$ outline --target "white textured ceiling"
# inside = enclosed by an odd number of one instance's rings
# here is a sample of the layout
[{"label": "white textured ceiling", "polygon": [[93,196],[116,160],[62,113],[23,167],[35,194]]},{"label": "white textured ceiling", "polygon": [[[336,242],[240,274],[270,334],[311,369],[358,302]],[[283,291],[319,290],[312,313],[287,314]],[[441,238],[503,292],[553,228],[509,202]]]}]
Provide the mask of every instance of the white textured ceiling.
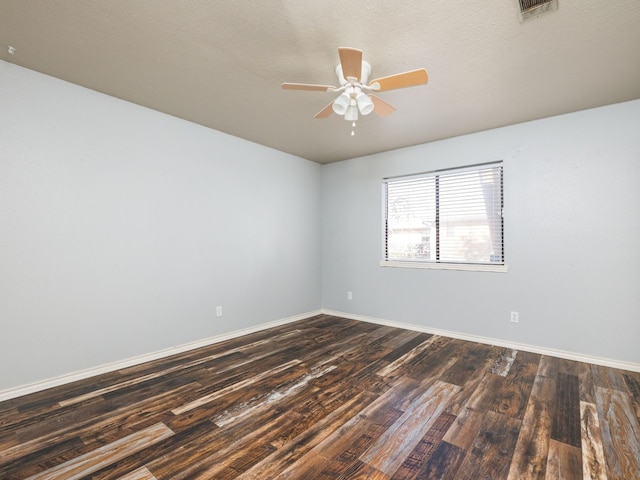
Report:
[{"label": "white textured ceiling", "polygon": [[[326,163],[607,104],[640,98],[640,0],[559,0],[559,9],[520,24],[515,0],[410,0],[404,1],[266,0],[0,0],[0,59],[321,163]],[[430,72],[428,85],[379,93],[380,97],[399,109],[387,118],[370,115],[359,119],[355,137],[350,136],[350,124],[334,114],[326,120],[312,117],[336,96],[325,92],[281,91],[281,82],[336,84],[334,72],[340,46],[359,48],[372,66],[372,78],[424,67]],[[7,52],[9,44],[17,49],[13,56]]]}]

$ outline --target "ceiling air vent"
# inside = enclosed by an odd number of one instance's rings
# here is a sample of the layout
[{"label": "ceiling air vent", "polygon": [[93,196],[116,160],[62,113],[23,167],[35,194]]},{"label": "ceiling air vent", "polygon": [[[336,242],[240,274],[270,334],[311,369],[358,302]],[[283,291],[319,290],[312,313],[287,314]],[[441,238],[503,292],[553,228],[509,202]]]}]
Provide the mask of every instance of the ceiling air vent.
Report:
[{"label": "ceiling air vent", "polygon": [[558,8],[558,0],[516,0],[519,10],[519,17],[521,22],[534,18],[543,13],[554,10]]}]

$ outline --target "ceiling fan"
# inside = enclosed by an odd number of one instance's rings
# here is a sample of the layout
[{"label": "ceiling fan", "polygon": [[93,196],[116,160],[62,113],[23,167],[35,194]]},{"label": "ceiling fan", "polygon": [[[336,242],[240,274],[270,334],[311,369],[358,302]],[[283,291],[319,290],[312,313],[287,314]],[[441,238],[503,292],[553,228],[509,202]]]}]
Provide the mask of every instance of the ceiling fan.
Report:
[{"label": "ceiling fan", "polygon": [[340,94],[337,98],[316,114],[313,118],[325,118],[334,113],[343,116],[345,120],[353,122],[351,135],[355,134],[355,123],[358,119],[359,114],[364,115],[374,112],[382,116],[390,115],[397,109],[371,93],[426,84],[428,80],[427,71],[423,68],[384,77],[377,78],[367,83],[371,68],[370,64],[362,59],[362,51],[354,48],[340,47],[338,50],[340,61],[335,70],[339,86],[293,83],[282,83],[282,89],[293,90],[321,91]]}]

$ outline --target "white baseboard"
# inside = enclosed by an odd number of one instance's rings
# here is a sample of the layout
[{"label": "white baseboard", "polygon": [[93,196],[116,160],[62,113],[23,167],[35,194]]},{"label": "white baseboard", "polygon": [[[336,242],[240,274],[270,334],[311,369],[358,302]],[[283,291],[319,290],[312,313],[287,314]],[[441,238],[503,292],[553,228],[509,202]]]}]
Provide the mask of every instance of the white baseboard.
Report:
[{"label": "white baseboard", "polygon": [[0,402],[109,372],[122,369],[224,341],[318,315],[323,314],[410,330],[508,348],[588,363],[635,372],[640,372],[640,364],[552,349],[491,338],[432,328],[406,323],[325,309],[321,309],[261,324],[251,327],[215,336],[111,363],[63,375],[37,382],[0,391]]},{"label": "white baseboard", "polygon": [[317,310],[261,324],[251,327],[168,348],[162,350],[91,368],[62,375],[41,381],[0,391],[0,402],[50,388],[59,386],[83,379],[155,360],[220,342],[300,320],[320,314],[321,310]]},{"label": "white baseboard", "polygon": [[399,328],[475,342],[513,349],[518,350],[587,363],[599,365],[618,369],[636,372],[640,372],[640,364],[593,356],[536,346],[506,341],[497,339],[426,327],[412,324],[393,321],[336,311],[322,309],[321,313],[329,315]]}]

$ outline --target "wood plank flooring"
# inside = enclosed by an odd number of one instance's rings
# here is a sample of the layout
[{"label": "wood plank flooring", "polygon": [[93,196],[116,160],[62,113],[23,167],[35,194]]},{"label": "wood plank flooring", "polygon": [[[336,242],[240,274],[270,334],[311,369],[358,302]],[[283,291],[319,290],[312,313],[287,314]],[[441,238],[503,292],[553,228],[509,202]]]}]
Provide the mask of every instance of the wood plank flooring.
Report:
[{"label": "wood plank flooring", "polygon": [[305,320],[0,403],[0,479],[121,479],[132,480],[195,479],[435,479],[439,480],[560,479],[640,480],[640,374],[368,323],[321,315]]}]

